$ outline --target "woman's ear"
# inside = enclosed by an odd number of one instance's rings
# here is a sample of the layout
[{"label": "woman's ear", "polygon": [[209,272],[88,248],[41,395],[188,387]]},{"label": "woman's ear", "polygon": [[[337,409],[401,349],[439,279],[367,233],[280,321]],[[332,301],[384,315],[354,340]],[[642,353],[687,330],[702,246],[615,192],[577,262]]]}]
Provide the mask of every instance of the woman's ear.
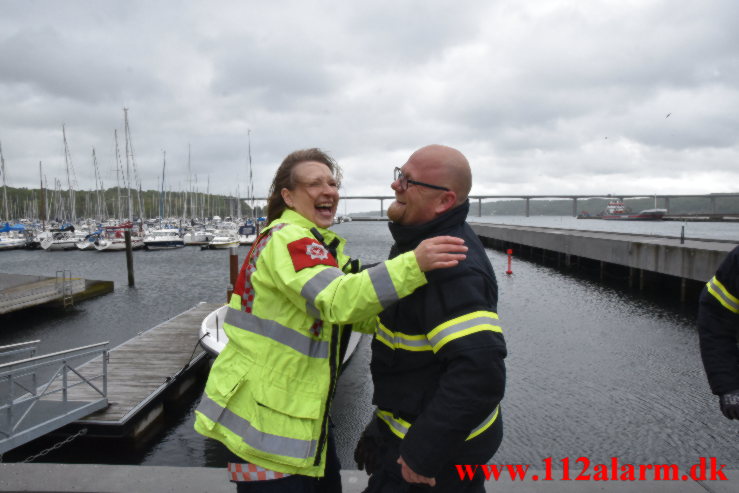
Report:
[{"label": "woman's ear", "polygon": [[287,206],[288,207],[292,208],[294,204],[293,202],[292,193],[289,189],[285,188],[281,188],[281,195],[283,199],[283,200]]}]

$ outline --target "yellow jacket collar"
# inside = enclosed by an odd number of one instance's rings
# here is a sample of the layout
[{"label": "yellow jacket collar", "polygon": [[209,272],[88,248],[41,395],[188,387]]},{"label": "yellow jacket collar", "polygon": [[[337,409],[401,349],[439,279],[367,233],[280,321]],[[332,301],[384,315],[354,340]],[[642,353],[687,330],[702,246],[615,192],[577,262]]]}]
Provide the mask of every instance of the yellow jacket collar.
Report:
[{"label": "yellow jacket collar", "polygon": [[280,217],[273,221],[269,226],[270,227],[277,224],[286,223],[297,225],[305,228],[309,230],[312,228],[316,228],[326,241],[330,241],[337,236],[336,233],[328,229],[325,229],[318,226],[311,221],[295,211],[291,209],[286,208],[283,212]]}]

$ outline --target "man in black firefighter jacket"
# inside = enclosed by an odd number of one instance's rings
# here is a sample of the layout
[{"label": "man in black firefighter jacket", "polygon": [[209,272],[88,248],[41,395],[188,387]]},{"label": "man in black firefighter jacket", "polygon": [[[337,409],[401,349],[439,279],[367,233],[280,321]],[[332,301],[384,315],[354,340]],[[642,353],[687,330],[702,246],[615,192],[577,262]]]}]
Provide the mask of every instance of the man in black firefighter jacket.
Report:
[{"label": "man in black firefighter jacket", "polygon": [[389,226],[395,242],[390,251],[390,258],[415,248],[423,239],[441,235],[463,237],[468,248],[467,258],[454,267],[427,273],[428,283],[403,300],[389,306],[380,314],[372,346],[371,368],[374,387],[373,403],[377,406],[375,416],[360,439],[354,456],[359,466],[371,474],[366,492],[424,491],[465,492],[484,491],[483,473],[462,481],[457,465],[488,464],[502,440],[502,418],[500,403],[504,393],[506,348],[497,313],[497,284],[492,267],[481,242],[466,222],[469,206],[468,195],[471,188],[471,170],[466,158],[456,149],[434,144],[417,150],[402,167],[396,168],[392,186],[397,200],[388,208]]},{"label": "man in black firefighter jacket", "polygon": [[739,350],[737,346],[737,337],[739,333],[739,246],[732,250],[722,263],[715,275],[706,285],[701,293],[698,320],[701,356],[712,392],[718,396],[722,413],[729,419],[739,419]]}]

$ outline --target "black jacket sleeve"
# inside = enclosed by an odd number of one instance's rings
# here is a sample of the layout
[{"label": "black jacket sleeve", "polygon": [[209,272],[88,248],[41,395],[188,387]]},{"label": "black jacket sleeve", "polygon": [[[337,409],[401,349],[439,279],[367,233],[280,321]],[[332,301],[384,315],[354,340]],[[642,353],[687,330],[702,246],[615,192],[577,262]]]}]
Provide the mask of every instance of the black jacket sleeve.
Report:
[{"label": "black jacket sleeve", "polygon": [[[505,365],[506,347],[502,333],[484,330],[457,338],[443,345],[436,354],[444,368],[436,391],[401,443],[400,453],[411,469],[420,475],[434,477],[441,467],[454,461],[472,430],[481,424],[495,409],[503,397],[505,385]],[[479,276],[468,273],[435,284],[426,297],[425,322],[430,331],[447,321],[479,310],[492,311],[490,306],[460,294],[469,293],[471,287],[477,287],[484,292],[485,288]],[[497,303],[493,300],[493,310]]]},{"label": "black jacket sleeve", "polygon": [[[739,390],[739,350],[737,346],[737,337],[739,330],[739,313],[721,303],[717,295],[711,292],[706,285],[700,296],[698,318],[698,327],[701,356],[712,393],[719,395],[730,391]],[[719,281],[728,293],[735,298],[739,297],[739,247],[736,247],[724,260],[716,273],[715,279]]]}]

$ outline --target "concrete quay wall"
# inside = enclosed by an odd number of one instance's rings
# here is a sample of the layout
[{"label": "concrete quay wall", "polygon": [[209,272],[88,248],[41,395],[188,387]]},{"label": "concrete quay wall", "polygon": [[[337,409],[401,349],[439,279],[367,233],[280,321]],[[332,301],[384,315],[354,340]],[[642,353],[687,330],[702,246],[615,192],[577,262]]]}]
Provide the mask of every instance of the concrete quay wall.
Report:
[{"label": "concrete quay wall", "polygon": [[513,248],[517,245],[546,250],[564,255],[566,264],[572,262],[574,257],[584,258],[637,270],[672,276],[687,280],[705,282],[711,278],[726,255],[737,245],[729,242],[686,239],[682,243],[680,238],[551,228],[476,223],[470,223],[476,234],[489,244],[506,248]]}]

